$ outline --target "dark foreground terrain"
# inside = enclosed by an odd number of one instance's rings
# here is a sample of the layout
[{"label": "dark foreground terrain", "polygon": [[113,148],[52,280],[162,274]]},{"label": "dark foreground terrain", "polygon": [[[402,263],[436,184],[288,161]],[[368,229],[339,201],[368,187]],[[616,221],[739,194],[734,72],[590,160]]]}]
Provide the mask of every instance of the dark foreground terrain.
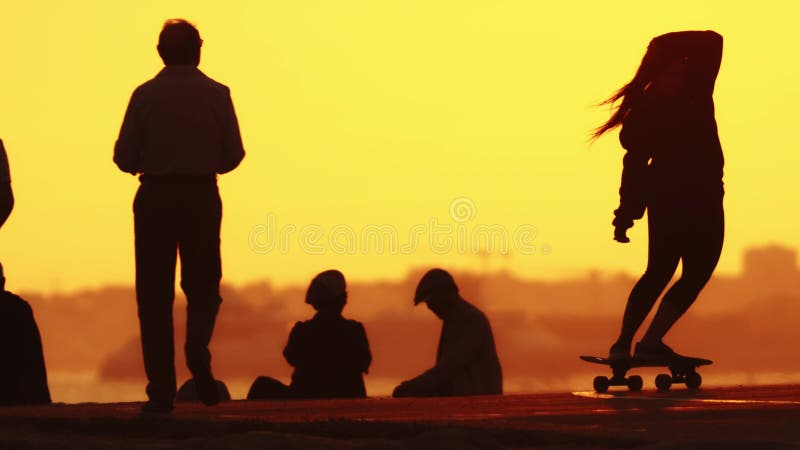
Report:
[{"label": "dark foreground terrain", "polygon": [[800,449],[800,386],[763,386],[759,387],[709,388],[693,393],[677,387],[667,394],[649,390],[635,394],[624,392],[596,396],[593,392],[448,399],[386,399],[273,402],[231,401],[212,408],[193,404],[180,404],[171,415],[145,416],[139,412],[140,404],[90,404],[0,408],[0,448],[27,449],[234,449],[238,450],[257,449],[499,449],[503,448],[576,449],[630,448],[635,449]]}]

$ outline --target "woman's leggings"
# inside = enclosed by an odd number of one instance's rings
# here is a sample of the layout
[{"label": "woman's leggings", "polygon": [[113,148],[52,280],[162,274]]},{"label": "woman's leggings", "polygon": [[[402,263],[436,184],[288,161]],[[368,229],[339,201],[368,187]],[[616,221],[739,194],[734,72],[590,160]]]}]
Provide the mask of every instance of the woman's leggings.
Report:
[{"label": "woman's leggings", "polygon": [[630,293],[623,320],[619,341],[629,345],[638,329],[673,276],[680,260],[682,264],[682,274],[666,293],[653,320],[642,341],[650,343],[659,342],[674,324],[689,308],[712,275],[720,256],[724,237],[724,214],[721,196],[717,198],[701,195],[680,199],[673,198],[651,202],[648,206],[649,247],[647,269]]}]

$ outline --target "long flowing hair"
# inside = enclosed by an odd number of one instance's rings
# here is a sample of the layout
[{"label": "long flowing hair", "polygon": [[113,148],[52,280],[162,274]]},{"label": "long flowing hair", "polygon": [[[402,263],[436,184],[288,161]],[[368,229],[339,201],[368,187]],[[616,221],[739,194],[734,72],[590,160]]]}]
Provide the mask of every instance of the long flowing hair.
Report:
[{"label": "long flowing hair", "polygon": [[661,69],[659,59],[655,57],[652,51],[648,51],[643,58],[633,79],[618,90],[607,99],[600,103],[598,106],[610,105],[613,111],[612,115],[605,123],[593,130],[590,140],[593,141],[622,124],[624,120],[633,108],[638,104],[644,93],[647,86],[652,82],[656,75]]}]

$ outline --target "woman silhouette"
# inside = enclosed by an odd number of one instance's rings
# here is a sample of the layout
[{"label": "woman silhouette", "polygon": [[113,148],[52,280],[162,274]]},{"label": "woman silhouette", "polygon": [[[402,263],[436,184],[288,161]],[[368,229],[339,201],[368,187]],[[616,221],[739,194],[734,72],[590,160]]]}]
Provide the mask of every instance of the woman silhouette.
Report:
[{"label": "woman silhouette", "polygon": [[631,291],[625,311],[619,338],[610,348],[610,359],[628,359],[634,335],[673,276],[678,264],[682,261],[682,276],[666,293],[649,328],[635,348],[634,357],[649,360],[666,361],[680,356],[662,342],[663,337],[692,304],[714,271],[722,249],[724,230],[723,195],[723,156],[714,115],[713,90],[722,55],[722,36],[712,31],[686,31],[665,34],[652,39],[634,79],[610,97],[604,104],[620,103],[612,117],[595,131],[594,139],[621,125],[620,142],[627,151],[624,155],[619,208],[614,211],[614,239],[622,243],[629,242],[626,232],[647,208],[649,240],[647,269]]}]

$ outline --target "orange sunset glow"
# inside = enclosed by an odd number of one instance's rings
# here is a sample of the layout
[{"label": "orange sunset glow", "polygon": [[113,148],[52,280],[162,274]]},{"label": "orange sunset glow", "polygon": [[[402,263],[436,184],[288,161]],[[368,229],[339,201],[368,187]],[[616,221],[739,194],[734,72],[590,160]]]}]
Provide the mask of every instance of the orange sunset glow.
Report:
[{"label": "orange sunset glow", "polygon": [[[720,272],[738,271],[738,257],[745,246],[774,241],[796,245],[797,210],[778,203],[800,194],[794,175],[800,153],[794,151],[794,110],[800,102],[800,65],[791,58],[799,35],[794,23],[800,7],[791,2],[765,2],[757,8],[726,2],[679,1],[661,12],[639,7],[640,2],[604,3],[468,2],[405,2],[401,5],[367,1],[294,3],[276,2],[137,2],[133,3],[33,1],[6,5],[0,19],[3,68],[0,78],[0,133],[8,149],[18,206],[0,236],[0,246],[12,289],[50,290],[133,282],[132,200],[137,181],[112,165],[111,153],[131,91],[163,66],[155,50],[158,31],[165,18],[185,17],[197,24],[205,41],[200,69],[231,87],[248,155],[239,170],[220,179],[225,208],[222,239],[225,282],[236,283],[268,278],[277,283],[303,282],[323,268],[338,267],[352,279],[401,278],[411,267],[429,265],[470,268],[482,264],[474,249],[435,254],[423,242],[407,254],[380,252],[372,245],[346,255],[331,249],[327,237],[333,227],[344,224],[359,233],[368,225],[393,225],[402,243],[407,243],[412,226],[435,220],[455,226],[448,209],[455,199],[465,197],[475,203],[475,216],[466,226],[499,224],[511,232],[522,223],[537,227],[533,245],[551,245],[550,255],[514,253],[496,262],[522,276],[555,278],[591,269],[639,271],[644,263],[646,227],[640,224],[632,231],[632,246],[611,241],[611,212],[616,206],[622,151],[613,135],[587,146],[587,133],[607,117],[607,110],[593,106],[630,78],[652,36],[678,29],[714,29],[726,37],[723,63],[716,89],[717,118],[726,158],[727,231]],[[318,226],[324,233],[321,255],[306,252],[295,233],[286,252],[254,253],[249,240],[253,227],[266,222],[273,213],[278,226]]]},{"label": "orange sunset glow", "polygon": [[[313,275],[328,268],[339,268],[357,288],[346,311],[382,335],[374,352],[400,352],[412,368],[403,368],[381,355],[375,358],[378,376],[396,382],[431,363],[439,323],[412,305],[413,287],[425,267],[440,266],[474,276],[467,290],[506,331],[499,332],[498,349],[511,375],[510,392],[548,387],[519,381],[537,366],[517,359],[536,352],[560,370],[555,353],[605,352],[613,337],[629,289],[646,264],[647,220],[638,221],[626,246],[613,241],[612,212],[618,206],[622,151],[615,131],[590,145],[590,132],[609,117],[609,108],[595,106],[632,77],[652,37],[674,30],[713,29],[724,37],[724,53],[714,95],[719,133],[725,155],[725,242],[712,293],[719,302],[704,307],[701,293],[696,320],[680,329],[697,338],[705,326],[731,329],[747,321],[748,301],[762,298],[756,292],[724,309],[725,301],[750,279],[741,266],[746,249],[772,244],[798,248],[800,151],[796,147],[800,65],[796,58],[800,4],[788,1],[740,2],[675,0],[666,8],[643,2],[423,1],[136,1],[33,1],[5,4],[0,13],[0,134],[8,153],[16,205],[0,236],[0,257],[12,292],[29,293],[40,322],[48,365],[57,372],[141,375],[141,361],[124,359],[136,339],[132,200],[139,181],[115,167],[111,156],[132,90],[163,68],[155,47],[164,20],[182,16],[196,25],[204,41],[200,70],[230,87],[247,155],[238,170],[219,177],[224,209],[221,238],[226,310],[265,319],[259,338],[257,369],[287,375],[279,354],[291,324],[311,313],[302,306],[303,290]],[[76,323],[62,324],[52,311],[60,298],[65,317],[109,319],[68,350],[62,335]],[[566,304],[596,308],[592,287],[570,288],[557,284],[584,278],[593,272],[605,299],[597,319]],[[248,342],[238,323],[221,319],[219,348]],[[385,330],[420,334],[421,357],[400,347]],[[244,376],[238,362],[221,356],[221,375]],[[53,397],[84,400],[56,382]],[[748,370],[737,366],[719,369],[719,379]],[[88,354],[89,343],[101,340],[104,354]],[[503,285],[504,281],[536,293],[532,298]],[[406,330],[391,314],[407,314],[411,328]],[[709,339],[700,350],[717,351],[725,346]],[[388,389],[373,379],[367,387],[385,395]],[[570,328],[583,330],[572,342],[563,337]],[[800,370],[775,363],[770,373]],[[769,311],[783,311],[777,293]]]}]

